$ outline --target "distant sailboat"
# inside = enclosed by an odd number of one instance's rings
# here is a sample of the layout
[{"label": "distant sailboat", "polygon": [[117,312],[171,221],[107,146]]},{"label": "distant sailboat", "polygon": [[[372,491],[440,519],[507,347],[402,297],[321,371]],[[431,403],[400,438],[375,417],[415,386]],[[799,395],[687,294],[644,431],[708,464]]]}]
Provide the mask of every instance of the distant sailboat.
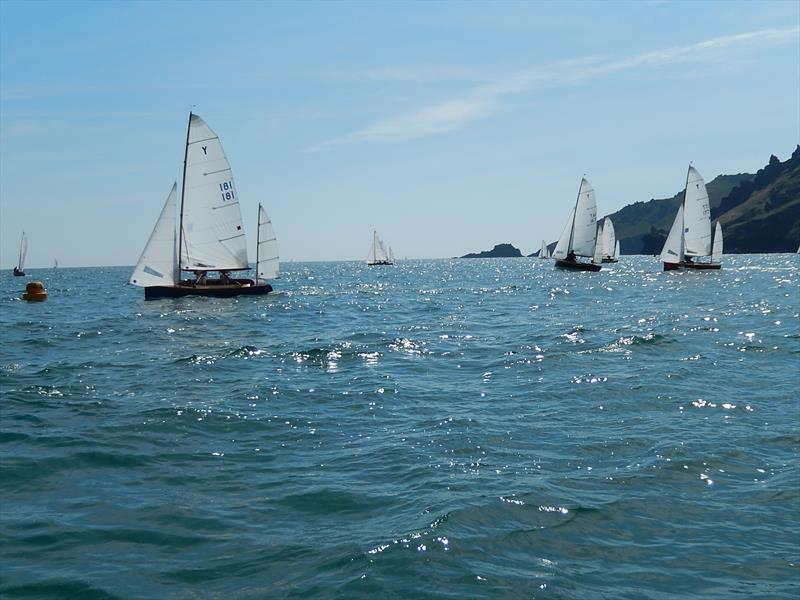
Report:
[{"label": "distant sailboat", "polygon": [[27,252],[27,237],[24,231],[22,234],[19,253],[18,265],[14,267],[13,272],[13,276],[25,276],[24,265]]},{"label": "distant sailboat", "polygon": [[614,263],[618,262],[619,254],[619,243],[616,237],[613,223],[609,217],[605,217],[602,222],[602,236],[598,235],[597,243],[601,246],[601,263]]},{"label": "distant sailboat", "polygon": [[[190,113],[186,144],[178,232],[176,237],[176,212],[177,184],[174,184],[129,282],[145,288],[145,299],[186,296],[191,295],[222,297],[268,294],[272,290],[272,286],[258,279],[230,278],[229,272],[249,269],[239,202],[230,166],[218,137],[198,115]],[[196,278],[181,280],[181,272],[192,272]],[[272,255],[268,250],[265,254],[265,265],[271,265]],[[271,266],[264,266],[265,278],[269,277]],[[218,278],[208,278],[209,272],[219,272]],[[261,210],[259,216],[259,235],[261,235]]]},{"label": "distant sailboat", "polygon": [[578,261],[576,257],[586,257],[594,259],[597,233],[596,214],[596,200],[594,190],[586,179],[582,178],[577,198],[566,225],[558,241],[553,254],[556,268],[589,271],[598,271],[602,268],[599,264],[592,262],[588,263]]},{"label": "distant sailboat", "polygon": [[542,239],[542,243],[538,258],[544,259],[548,259],[551,258],[547,245],[544,239],[543,241]]},{"label": "distant sailboat", "polygon": [[53,268],[56,269],[59,267],[58,260],[54,258],[54,263]]},{"label": "distant sailboat", "polygon": [[[664,271],[680,269],[717,270],[721,268],[723,241],[721,225],[717,221],[713,237],[712,236],[708,195],[703,178],[691,164],[688,169],[683,201],[680,205],[661,253]],[[710,257],[710,262],[701,261],[695,262],[694,258]]]},{"label": "distant sailboat", "polygon": [[258,228],[256,264],[257,280],[275,279],[279,278],[279,259],[277,241],[272,223],[262,205],[259,203],[258,220]]},{"label": "distant sailboat", "polygon": [[370,266],[385,265],[392,265],[394,261],[393,258],[393,254],[387,251],[383,241],[381,240],[376,231],[373,231],[373,243],[368,254],[367,263]]}]

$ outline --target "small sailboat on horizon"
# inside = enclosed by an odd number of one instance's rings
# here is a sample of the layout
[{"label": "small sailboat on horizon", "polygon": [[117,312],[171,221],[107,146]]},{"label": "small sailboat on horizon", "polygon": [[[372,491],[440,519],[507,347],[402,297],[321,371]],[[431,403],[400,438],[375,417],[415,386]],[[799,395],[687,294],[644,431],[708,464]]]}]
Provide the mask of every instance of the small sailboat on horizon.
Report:
[{"label": "small sailboat on horizon", "polygon": [[[706,270],[720,270],[723,251],[723,237],[721,224],[717,221],[712,238],[709,201],[706,186],[700,174],[691,164],[688,169],[683,201],[679,207],[661,253],[664,271],[683,269]],[[709,256],[710,262],[693,260]]]},{"label": "small sailboat on horizon", "polygon": [[601,265],[594,262],[587,263],[578,261],[578,257],[586,257],[595,259],[597,229],[596,216],[597,211],[595,192],[584,176],[581,181],[575,205],[572,209],[566,225],[558,241],[553,253],[556,268],[596,272],[601,269]]},{"label": "small sailboat on horizon", "polygon": [[[173,185],[154,228],[128,283],[145,288],[145,300],[193,295],[219,297],[268,294],[273,289],[265,280],[278,275],[277,244],[271,222],[259,204],[258,251],[255,279],[229,277],[230,272],[250,270],[238,196],[230,166],[218,137],[199,116],[190,112],[185,150],[179,221],[176,234],[177,181]],[[195,279],[181,279],[182,272],[191,272]],[[215,279],[208,276],[213,272],[219,273]]]},{"label": "small sailboat on horizon", "polygon": [[377,234],[376,230],[373,231],[373,242],[367,257],[367,266],[391,265],[394,264],[394,257],[392,249],[387,250],[383,241]]},{"label": "small sailboat on horizon", "polygon": [[26,257],[27,251],[27,236],[23,230],[20,245],[18,264],[13,269],[13,276],[25,276],[24,265]]},{"label": "small sailboat on horizon", "polygon": [[543,259],[547,259],[551,258],[550,252],[549,251],[548,246],[545,240],[542,240],[542,243],[541,248],[539,252],[538,258]]},{"label": "small sailboat on horizon", "polygon": [[616,237],[613,222],[609,217],[606,217],[598,223],[598,230],[595,253],[596,257],[595,262],[608,263],[616,263],[619,259],[619,242]]}]

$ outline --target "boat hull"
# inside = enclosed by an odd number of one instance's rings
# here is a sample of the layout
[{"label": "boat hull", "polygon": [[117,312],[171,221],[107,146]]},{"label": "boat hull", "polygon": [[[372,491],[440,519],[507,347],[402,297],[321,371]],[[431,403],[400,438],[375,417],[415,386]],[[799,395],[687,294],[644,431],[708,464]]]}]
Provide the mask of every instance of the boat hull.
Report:
[{"label": "boat hull", "polygon": [[166,298],[177,298],[187,296],[198,296],[227,298],[242,295],[264,295],[274,290],[270,284],[257,284],[249,279],[231,279],[229,283],[216,283],[210,282],[205,285],[197,285],[191,281],[186,281],[174,286],[155,286],[145,287],[145,300],[150,300]]},{"label": "boat hull", "polygon": [[376,261],[374,262],[367,262],[368,266],[389,266],[394,264],[393,262],[387,261]]},{"label": "boat hull", "polygon": [[16,267],[14,267],[13,271],[13,275],[16,276],[26,276],[26,273],[22,270]]},{"label": "boat hull", "polygon": [[603,264],[610,263],[617,263],[618,261],[618,259],[610,258],[603,258],[602,261]]},{"label": "boat hull", "polygon": [[695,270],[721,270],[721,264],[717,263],[689,263],[685,262],[675,263],[669,263],[663,262],[663,271],[682,270],[682,269]]},{"label": "boat hull", "polygon": [[601,265],[590,263],[583,263],[575,261],[556,259],[555,263],[555,267],[558,268],[573,270],[596,272],[601,270]]}]

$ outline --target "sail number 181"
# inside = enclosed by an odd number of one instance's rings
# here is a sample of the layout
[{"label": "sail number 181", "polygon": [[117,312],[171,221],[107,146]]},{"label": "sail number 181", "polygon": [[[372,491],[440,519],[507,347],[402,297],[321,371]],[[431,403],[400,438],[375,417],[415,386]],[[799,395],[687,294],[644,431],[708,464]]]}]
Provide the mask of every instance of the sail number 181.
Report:
[{"label": "sail number 181", "polygon": [[220,191],[223,201],[233,200],[235,197],[232,181],[227,181],[219,184]]}]

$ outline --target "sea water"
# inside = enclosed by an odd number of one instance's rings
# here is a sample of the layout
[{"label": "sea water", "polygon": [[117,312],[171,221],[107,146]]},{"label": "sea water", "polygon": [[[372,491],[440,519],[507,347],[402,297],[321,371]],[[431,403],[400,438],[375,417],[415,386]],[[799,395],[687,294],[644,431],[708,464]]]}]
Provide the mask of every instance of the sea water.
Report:
[{"label": "sea water", "polygon": [[[231,299],[188,298],[144,302],[142,289],[126,285],[130,268],[32,269],[26,279],[0,275],[0,535],[0,596],[11,598],[796,598],[800,590],[800,296],[800,255],[726,256],[721,272],[663,272],[656,257],[627,257],[595,274],[554,270],[552,261],[534,259],[408,260],[389,267],[368,267],[362,262],[290,263],[268,296]],[[18,300],[26,280],[43,280],[50,298],[41,304]]]}]

